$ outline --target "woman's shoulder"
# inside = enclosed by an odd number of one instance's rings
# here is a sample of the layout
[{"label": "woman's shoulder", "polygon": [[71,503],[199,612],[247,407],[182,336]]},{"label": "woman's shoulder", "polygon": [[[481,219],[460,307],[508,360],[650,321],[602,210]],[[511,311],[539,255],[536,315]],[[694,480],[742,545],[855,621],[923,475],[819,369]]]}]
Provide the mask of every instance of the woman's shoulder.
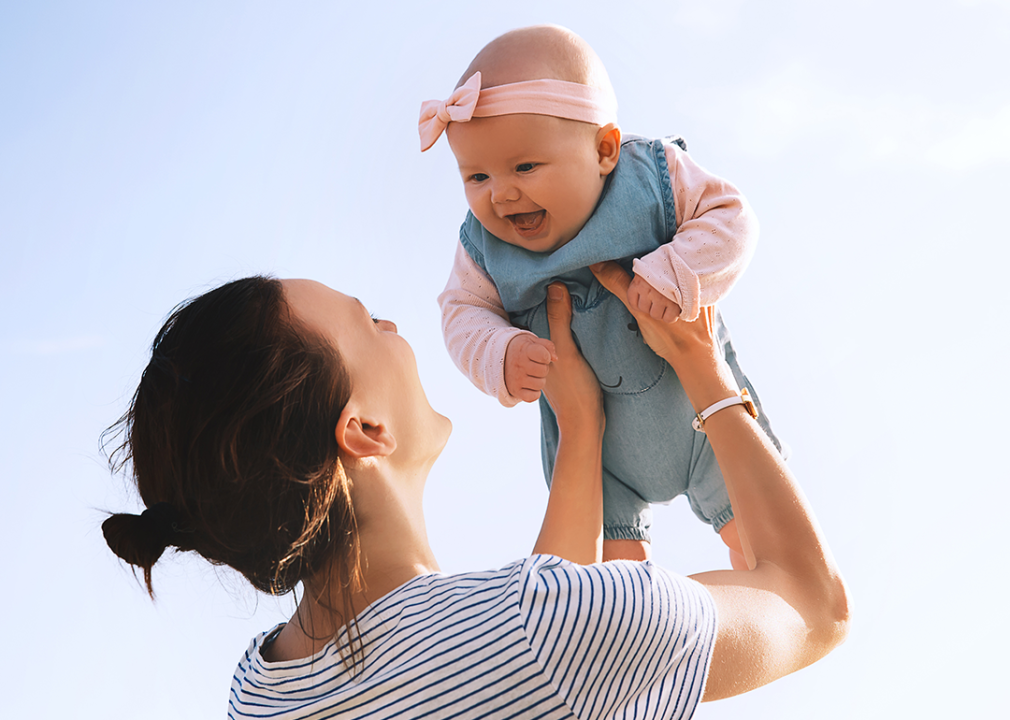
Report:
[{"label": "woman's shoulder", "polygon": [[[617,561],[581,566],[557,558],[531,559],[520,583],[520,616],[530,649],[549,677],[556,679],[571,708],[590,708],[600,697],[600,687],[582,680],[587,672],[591,675],[606,669],[608,700],[638,718],[642,706],[652,708],[656,717],[690,717],[701,697],[715,640],[716,614],[712,595],[698,583],[648,562]],[[629,698],[616,689],[624,687],[642,688],[638,696]]]},{"label": "woman's shoulder", "polygon": [[[700,697],[712,644],[715,615],[690,609],[702,602],[682,602],[696,584],[647,563],[613,562],[583,567],[553,556],[535,555],[490,570],[418,575],[373,603],[357,619],[365,661],[358,676],[345,668],[346,638],[338,637],[316,656],[291,662],[267,663],[258,650],[272,633],[258,635],[240,663],[233,680],[231,701],[237,715],[297,707],[353,708],[361,712],[362,692],[378,701],[395,696],[399,702],[442,704],[452,699],[442,688],[459,682],[465,674],[471,690],[492,708],[508,700],[500,691],[500,682],[522,682],[539,689],[534,707],[589,707],[600,692],[597,684],[581,682],[586,657],[617,680],[613,687],[647,687],[651,706],[664,707],[675,699],[677,706],[692,707]],[[417,691],[403,699],[393,689],[409,685]],[[621,705],[635,700],[619,694],[606,700]]]},{"label": "woman's shoulder", "polygon": [[706,588],[694,580],[666,570],[650,561],[611,561],[589,565],[581,565],[569,562],[556,556],[534,556],[516,565],[524,605],[569,599],[601,607],[616,602],[631,606],[650,605],[654,602],[672,600],[679,605],[689,604],[704,613],[714,613],[714,601]]},{"label": "woman's shoulder", "polygon": [[513,591],[521,598],[577,596],[586,602],[597,596],[627,597],[628,602],[638,602],[655,595],[676,595],[684,600],[715,608],[710,593],[703,585],[685,576],[671,572],[649,561],[612,561],[587,565],[573,563],[557,556],[539,554],[520,559],[494,569],[448,574],[438,573],[416,577],[376,605],[377,610],[387,603],[407,602],[419,596],[453,595]]},{"label": "woman's shoulder", "polygon": [[565,576],[587,582],[593,580],[606,584],[626,587],[629,580],[636,578],[640,581],[683,587],[686,591],[708,593],[703,585],[687,577],[665,569],[651,561],[615,560],[585,565],[574,563],[552,555],[534,555],[506,566],[523,576],[547,576],[556,577]]}]

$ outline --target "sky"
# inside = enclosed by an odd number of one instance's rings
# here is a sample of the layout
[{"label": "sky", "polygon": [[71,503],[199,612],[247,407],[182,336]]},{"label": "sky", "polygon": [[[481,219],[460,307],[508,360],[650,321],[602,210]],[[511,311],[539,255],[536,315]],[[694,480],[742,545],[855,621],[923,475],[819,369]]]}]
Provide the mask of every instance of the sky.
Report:
[{"label": "sky", "polygon": [[[421,155],[415,125],[421,101],[446,97],[474,54],[498,33],[545,21],[568,26],[592,44],[609,70],[625,133],[685,136],[694,161],[740,187],[761,221],[761,241],[749,269],[721,306],[741,356],[855,597],[852,635],[832,656],[773,685],[701,708],[699,718],[997,717],[1010,713],[1003,687],[1010,630],[1003,517],[1010,495],[1004,449],[1008,425],[1002,385],[1009,350],[1003,280],[1010,258],[1006,193],[1010,190],[1010,1],[1002,0],[800,2],[788,0],[461,3],[213,2],[0,2],[0,472],[1,540],[8,554],[0,604],[7,619],[1,668],[9,717],[208,718],[224,716],[233,668],[253,635],[287,619],[293,600],[258,595],[233,573],[169,552],[155,569],[156,603],[106,547],[99,526],[107,513],[140,508],[128,478],[110,474],[98,438],[126,409],[155,333],[175,304],[231,279],[257,273],[316,279],[361,299],[374,314],[394,320],[413,346],[431,404],[454,422],[454,433],[430,477],[424,501],[431,545],[445,573],[498,567],[531,552],[545,504],[535,407],[503,408],[468,384],[442,347],[436,298],[446,280],[466,206],[453,159],[445,142]],[[656,562],[683,574],[727,566],[722,543],[681,501],[657,509],[653,533]]]}]

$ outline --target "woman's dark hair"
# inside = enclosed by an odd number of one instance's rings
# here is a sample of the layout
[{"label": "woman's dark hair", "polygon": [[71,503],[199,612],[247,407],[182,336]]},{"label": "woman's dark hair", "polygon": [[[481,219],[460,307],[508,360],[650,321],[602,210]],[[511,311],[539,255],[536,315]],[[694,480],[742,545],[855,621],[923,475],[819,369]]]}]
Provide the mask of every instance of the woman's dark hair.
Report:
[{"label": "woman's dark hair", "polygon": [[[122,439],[109,458],[114,471],[129,466],[147,510],[142,515],[114,514],[102,524],[106,539],[114,554],[143,570],[146,587],[153,598],[152,568],[168,546],[196,552],[214,564],[225,564],[242,573],[257,590],[283,595],[305,579],[322,580],[323,588],[333,581],[352,592],[361,588],[358,530],[334,433],[339,417],[351,394],[350,378],[337,350],[293,319],[278,279],[257,276],[234,281],[177,306],[155,338],[148,363],[127,413],[103,434],[103,447],[110,436]],[[343,591],[345,623],[351,618],[349,592]]]}]

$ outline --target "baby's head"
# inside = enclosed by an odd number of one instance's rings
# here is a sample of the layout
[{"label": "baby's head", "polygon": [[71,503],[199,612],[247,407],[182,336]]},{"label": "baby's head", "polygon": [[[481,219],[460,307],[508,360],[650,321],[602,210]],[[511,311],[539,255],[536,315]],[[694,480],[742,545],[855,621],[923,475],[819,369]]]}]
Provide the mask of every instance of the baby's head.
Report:
[{"label": "baby's head", "polygon": [[537,252],[551,252],[574,238],[590,218],[602,192],[607,175],[615,168],[620,152],[620,131],[616,123],[616,100],[604,66],[589,45],[571,31],[555,26],[536,26],[512,31],[493,40],[475,56],[447,104],[433,101],[423,104],[420,128],[423,150],[431,146],[444,126],[459,167],[470,209],[485,228],[503,241]]}]

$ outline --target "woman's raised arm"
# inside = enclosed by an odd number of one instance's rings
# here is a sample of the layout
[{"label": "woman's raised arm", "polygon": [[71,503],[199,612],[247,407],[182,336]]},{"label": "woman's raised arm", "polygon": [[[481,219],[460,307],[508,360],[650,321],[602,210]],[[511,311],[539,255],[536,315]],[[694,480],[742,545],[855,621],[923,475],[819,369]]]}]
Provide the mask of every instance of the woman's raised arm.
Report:
[{"label": "woman's raised arm", "polygon": [[597,379],[576,346],[570,328],[572,313],[570,296],[566,287],[559,283],[548,287],[547,313],[551,337],[556,351],[544,390],[558,421],[560,437],[548,504],[540,533],[533,553],[552,554],[577,563],[588,564],[602,560],[602,438],[605,424],[602,395]]},{"label": "woman's raised arm", "polygon": [[[781,456],[743,405],[733,405],[714,414],[703,424],[724,477],[750,570],[723,570],[699,574],[692,577],[709,588],[718,609],[718,633],[705,693],[706,701],[731,696],[760,686],[817,661],[845,639],[849,620],[848,593],[812,510]],[[697,321],[668,323],[657,321],[630,308],[648,344],[674,367],[696,412],[739,393],[733,375],[719,355],[713,336],[713,307],[704,308]],[[592,269],[602,284],[619,298],[626,299],[629,275],[615,263],[604,263]]]}]

